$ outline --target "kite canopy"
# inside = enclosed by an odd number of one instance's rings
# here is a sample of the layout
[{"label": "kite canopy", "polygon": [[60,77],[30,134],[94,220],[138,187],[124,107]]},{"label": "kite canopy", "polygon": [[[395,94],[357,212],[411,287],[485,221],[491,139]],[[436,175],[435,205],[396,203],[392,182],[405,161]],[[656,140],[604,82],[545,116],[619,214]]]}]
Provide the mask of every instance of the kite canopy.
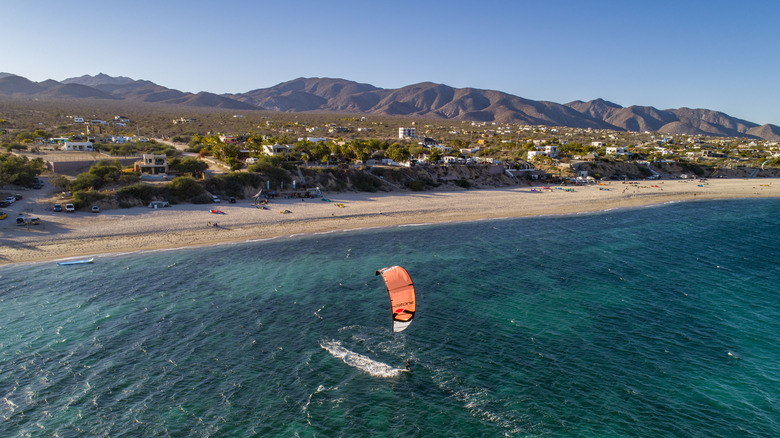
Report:
[{"label": "kite canopy", "polygon": [[376,275],[382,275],[387,287],[392,309],[393,332],[400,332],[406,329],[412,323],[416,308],[415,288],[410,276],[406,270],[399,266],[386,267],[376,271]]}]

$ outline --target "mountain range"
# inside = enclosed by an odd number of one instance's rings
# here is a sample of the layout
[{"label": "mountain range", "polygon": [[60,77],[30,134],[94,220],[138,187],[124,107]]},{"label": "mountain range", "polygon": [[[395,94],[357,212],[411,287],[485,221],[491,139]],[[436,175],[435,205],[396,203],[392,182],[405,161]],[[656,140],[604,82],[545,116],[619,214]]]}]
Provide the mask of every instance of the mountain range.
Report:
[{"label": "mountain range", "polygon": [[0,98],[14,98],[46,100],[81,99],[95,99],[243,110],[261,110],[291,112],[327,112],[371,115],[404,116],[471,121],[557,126],[642,132],[646,131],[675,134],[760,138],[780,142],[780,127],[770,124],[760,125],[713,110],[683,108],[662,110],[648,106],[625,107],[600,99],[570,102],[565,104],[527,99],[499,91],[470,88],[454,88],[446,85],[427,82],[410,85],[396,89],[385,89],[344,79],[324,78],[299,78],[270,87],[234,94],[190,93],[164,87],[149,81],[99,74],[95,76],[86,75],[60,81],[50,80],[36,82],[8,73],[0,73]]}]

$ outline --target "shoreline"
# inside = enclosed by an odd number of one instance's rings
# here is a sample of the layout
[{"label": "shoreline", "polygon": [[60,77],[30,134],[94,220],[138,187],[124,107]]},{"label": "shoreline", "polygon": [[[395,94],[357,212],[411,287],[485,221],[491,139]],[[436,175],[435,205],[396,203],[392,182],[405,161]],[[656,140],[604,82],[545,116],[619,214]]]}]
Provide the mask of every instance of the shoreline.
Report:
[{"label": "shoreline", "polygon": [[[607,211],[612,209],[631,208],[682,201],[748,198],[780,198],[780,179],[756,179],[746,180],[719,179],[706,182],[679,180],[605,183],[601,185],[554,187],[530,186],[472,190],[389,193],[328,193],[324,198],[273,200],[266,210],[254,207],[249,199],[233,204],[177,205],[162,209],[136,208],[109,210],[96,214],[88,212],[55,213],[48,209],[48,203],[28,201],[23,211],[41,218],[43,225],[27,227],[15,225],[14,216],[23,208],[8,208],[9,218],[0,221],[1,239],[0,266],[21,263],[59,260],[80,257],[186,248],[364,229],[501,219]],[[226,214],[211,214],[208,209],[220,209]]]}]

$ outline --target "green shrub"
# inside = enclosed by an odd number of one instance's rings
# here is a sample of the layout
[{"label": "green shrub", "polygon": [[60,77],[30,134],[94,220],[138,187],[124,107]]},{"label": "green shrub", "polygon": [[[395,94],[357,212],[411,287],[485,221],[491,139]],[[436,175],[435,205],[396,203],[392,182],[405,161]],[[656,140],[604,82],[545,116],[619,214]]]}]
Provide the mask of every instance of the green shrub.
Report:
[{"label": "green shrub", "polygon": [[122,174],[119,178],[119,183],[123,185],[129,185],[137,183],[140,181],[140,173],[134,172],[130,173],[122,173]]},{"label": "green shrub", "polygon": [[182,201],[191,199],[204,193],[204,189],[202,185],[197,182],[194,178],[184,176],[175,178],[172,182],[166,185],[166,186],[174,197]]},{"label": "green shrub", "polygon": [[468,189],[469,187],[470,189],[472,185],[470,181],[468,180],[463,179],[459,179],[455,181],[455,184],[460,187]]},{"label": "green shrub", "polygon": [[358,172],[350,176],[351,183],[356,190],[366,192],[376,192],[378,188],[382,187],[382,182],[376,177],[366,173]]},{"label": "green shrub", "polygon": [[65,176],[57,174],[55,174],[49,178],[49,182],[52,186],[57,187],[65,190],[70,182]]},{"label": "green shrub", "polygon": [[203,193],[192,198],[189,200],[194,204],[209,204],[213,202],[211,196],[210,196],[204,192],[205,193]]},{"label": "green shrub", "polygon": [[426,185],[425,181],[421,180],[414,180],[409,183],[409,189],[413,191],[421,191],[425,190],[426,186]]},{"label": "green shrub", "polygon": [[91,166],[88,172],[93,175],[96,175],[106,182],[118,181],[121,175],[123,167],[119,161],[109,162],[106,160],[102,160]]},{"label": "green shrub", "polygon": [[78,175],[75,179],[68,184],[68,189],[74,192],[79,191],[90,189],[100,189],[103,185],[103,180],[100,176],[90,173],[83,173]]},{"label": "green shrub", "polygon": [[287,171],[268,162],[259,162],[250,166],[249,169],[252,172],[258,172],[264,175],[267,181],[270,181],[272,187],[281,188],[281,183],[290,184],[292,179]]},{"label": "green shrub", "polygon": [[169,168],[185,174],[189,173],[194,177],[198,178],[202,176],[203,172],[208,169],[208,163],[193,157],[185,157],[183,158],[174,158],[169,161]]},{"label": "green shrub", "polygon": [[46,167],[43,161],[39,158],[35,158],[31,160],[24,156],[4,155],[0,154],[0,186],[7,184],[15,184],[27,187],[32,187],[35,181],[36,176],[41,174]]},{"label": "green shrub", "polygon": [[106,198],[106,195],[99,192],[92,190],[87,191],[77,191],[73,193],[75,204],[77,208],[90,206],[96,202]]},{"label": "green shrub", "polygon": [[259,174],[246,172],[232,172],[224,175],[218,175],[204,182],[204,186],[206,190],[212,193],[229,196],[243,197],[245,187],[259,188],[263,183],[263,179]]},{"label": "green shrub", "polygon": [[139,203],[146,205],[153,200],[164,199],[170,199],[170,192],[164,187],[153,186],[145,183],[138,183],[119,189],[116,194],[116,197],[120,207],[127,208]]}]

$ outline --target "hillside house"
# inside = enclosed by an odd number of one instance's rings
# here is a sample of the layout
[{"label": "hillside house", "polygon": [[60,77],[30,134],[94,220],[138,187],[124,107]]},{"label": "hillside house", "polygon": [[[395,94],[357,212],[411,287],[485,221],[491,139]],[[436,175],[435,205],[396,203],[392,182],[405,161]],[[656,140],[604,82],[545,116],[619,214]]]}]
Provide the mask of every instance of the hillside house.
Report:
[{"label": "hillside house", "polygon": [[219,138],[220,141],[226,144],[237,144],[240,142],[239,141],[238,137],[234,136],[220,135]]},{"label": "hillside house", "polygon": [[93,143],[89,141],[84,142],[64,141],[61,146],[59,150],[66,151],[72,151],[93,152]]},{"label": "hillside house", "polygon": [[[315,144],[321,142],[326,143],[328,139],[325,137],[306,137],[305,140]],[[299,138],[298,141],[300,141],[304,140],[303,138]]]},{"label": "hillside house", "polygon": [[627,147],[621,146],[611,146],[606,148],[606,155],[614,155],[618,156],[623,155],[627,155],[629,154],[628,149]]},{"label": "hillside house", "polygon": [[264,154],[272,156],[287,155],[292,148],[292,145],[285,145],[276,144],[272,145],[262,145]]},{"label": "hillside house", "polygon": [[558,145],[545,145],[543,146],[537,146],[535,151],[528,151],[527,158],[531,160],[538,156],[546,156],[552,158],[558,158]]},{"label": "hillside house", "polygon": [[701,153],[702,158],[728,158],[728,154],[718,153],[711,150],[703,150]]},{"label": "hillside house", "polygon": [[134,163],[134,171],[146,174],[157,175],[168,173],[168,163],[166,155],[144,154],[142,156],[142,160]]}]

